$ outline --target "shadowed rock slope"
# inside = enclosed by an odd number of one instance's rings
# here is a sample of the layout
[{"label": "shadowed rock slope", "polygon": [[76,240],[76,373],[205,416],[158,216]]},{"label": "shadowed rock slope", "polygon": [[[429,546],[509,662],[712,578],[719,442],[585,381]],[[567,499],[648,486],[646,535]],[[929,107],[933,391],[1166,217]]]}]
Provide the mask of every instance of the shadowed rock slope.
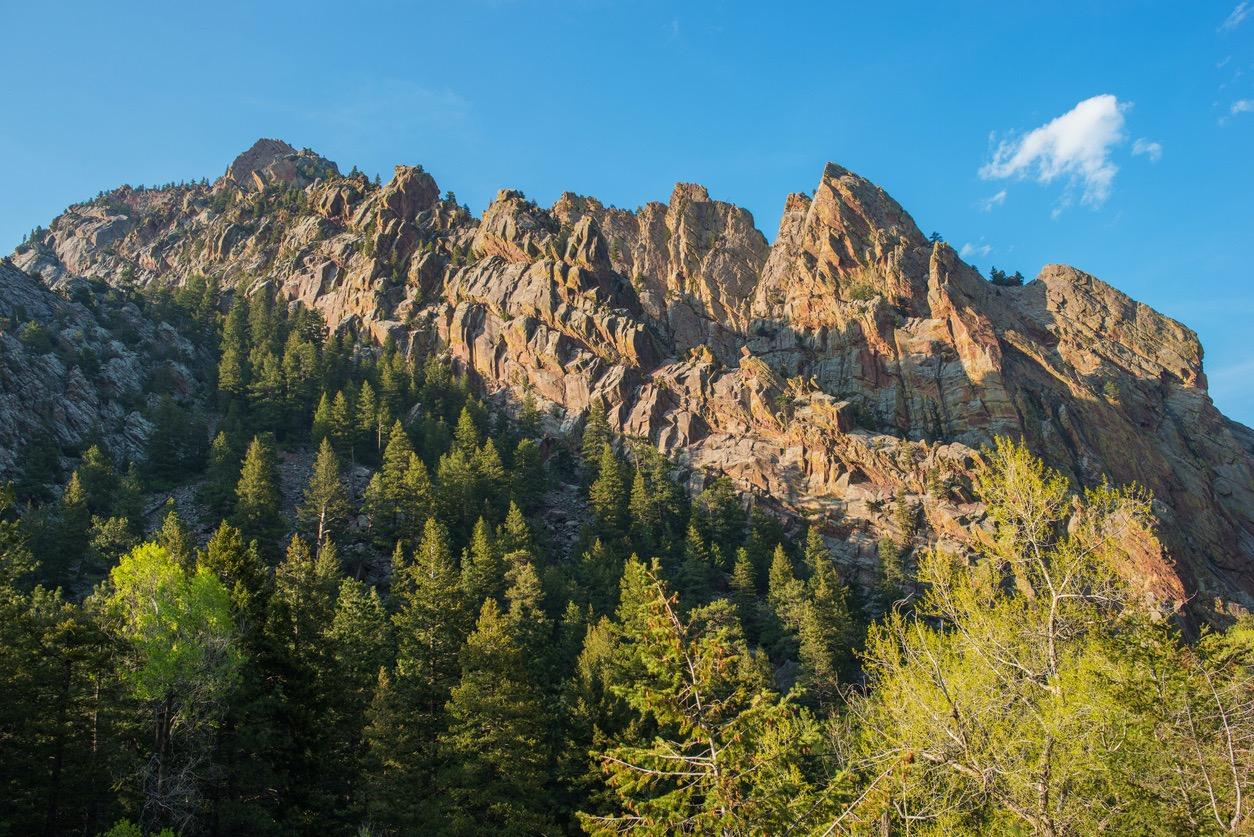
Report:
[{"label": "shadowed rock slope", "polygon": [[837,165],[827,165],[812,196],[790,194],[774,245],[756,229],[751,214],[692,184],[678,184],[668,200],[627,212],[569,192],[547,209],[504,189],[478,220],[447,197],[420,167],[400,166],[382,186],[277,140],[260,140],[212,184],[116,190],[70,208],[12,257],[17,266],[55,289],[83,276],[118,284],[176,283],[201,273],[247,289],[268,281],[284,297],[320,309],[331,325],[447,351],[491,393],[516,398],[526,391],[551,406],[556,420],[573,428],[594,401],[605,406],[615,429],[644,438],[702,473],[722,472],[766,503],[818,520],[849,567],[869,571],[881,536],[900,537],[903,521],[918,539],[961,548],[983,521],[966,480],[976,449],[999,434],[1016,435],[1079,484],[1138,482],[1153,492],[1169,558],[1153,543],[1130,573],[1163,600],[1254,604],[1254,433],[1217,412],[1207,393],[1200,345],[1194,332],[1073,267],[1049,264],[1025,287],[991,286],[944,242],[929,243],[906,212],[879,187]]}]

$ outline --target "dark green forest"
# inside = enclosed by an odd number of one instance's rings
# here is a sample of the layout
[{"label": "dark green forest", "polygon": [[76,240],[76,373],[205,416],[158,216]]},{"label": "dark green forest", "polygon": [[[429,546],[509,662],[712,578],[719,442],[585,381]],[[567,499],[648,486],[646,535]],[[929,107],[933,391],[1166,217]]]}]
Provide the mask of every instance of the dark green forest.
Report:
[{"label": "dark green forest", "polygon": [[99,444],[62,452],[50,438],[32,438],[0,505],[0,835],[545,834],[1249,834],[1254,826],[1254,620],[1236,617],[1224,629],[1183,630],[1181,619],[1165,616],[1122,573],[1155,529],[1150,497],[1133,487],[1076,488],[1008,439],[985,450],[971,488],[989,511],[972,556],[928,549],[925,514],[902,499],[893,506],[896,535],[879,542],[877,567],[856,578],[836,562],[824,540],[849,536],[838,520],[795,520],[743,499],[725,476],[692,481],[645,441],[616,436],[597,407],[566,434],[532,399],[493,403],[438,355],[328,329],[318,313],[273,299],[262,285],[246,296],[200,280],[138,298],[147,316],[171,324],[201,350],[190,392],[158,372],[149,383],[152,432],[143,462],[113,462]]}]

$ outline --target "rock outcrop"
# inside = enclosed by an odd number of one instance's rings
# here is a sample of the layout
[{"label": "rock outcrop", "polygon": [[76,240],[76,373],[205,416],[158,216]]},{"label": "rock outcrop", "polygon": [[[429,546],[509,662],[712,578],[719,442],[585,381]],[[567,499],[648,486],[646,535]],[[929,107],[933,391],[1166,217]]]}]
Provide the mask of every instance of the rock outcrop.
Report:
[{"label": "rock outcrop", "polygon": [[155,323],[132,302],[114,296],[106,286],[81,279],[68,280],[67,298],[54,293],[6,259],[0,259],[0,402],[0,474],[11,476],[18,472],[29,443],[44,432],[62,449],[74,451],[97,439],[118,462],[142,460],[151,426],[145,415],[152,377],[160,368],[164,390],[176,397],[192,396],[195,386],[193,368],[200,356],[195,347],[165,323]]},{"label": "rock outcrop", "polygon": [[262,140],[212,185],[117,191],[71,208],[13,258],[16,264],[55,288],[82,276],[114,283],[177,284],[197,273],[216,277],[229,287],[269,281],[287,298],[321,310],[331,325],[444,351],[506,402],[527,392],[549,404],[556,421],[575,428],[591,403],[603,404],[617,430],[647,439],[700,475],[720,471],[763,502],[819,521],[850,569],[871,567],[878,539],[896,532],[903,509],[921,524],[918,537],[962,549],[983,519],[966,478],[979,448],[1001,433],[1019,436],[1078,484],[1138,482],[1153,491],[1170,557],[1152,549],[1134,571],[1163,598],[1254,606],[1254,432],[1221,416],[1207,396],[1201,348],[1194,333],[1074,268],[1050,264],[1025,287],[993,287],[944,243],[927,241],[909,215],[877,185],[829,163],[813,195],[789,195],[774,244],[768,243],[746,210],[712,199],[700,185],[678,184],[669,200],[628,211],[568,193],[547,209],[504,189],[478,220],[446,197],[422,168],[403,166],[382,186],[277,141]]}]

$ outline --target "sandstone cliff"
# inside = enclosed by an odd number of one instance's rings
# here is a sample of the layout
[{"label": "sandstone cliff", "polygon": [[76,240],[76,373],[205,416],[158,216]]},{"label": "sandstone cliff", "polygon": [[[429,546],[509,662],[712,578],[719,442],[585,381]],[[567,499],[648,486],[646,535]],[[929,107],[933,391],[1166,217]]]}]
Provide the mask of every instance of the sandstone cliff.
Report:
[{"label": "sandstone cliff", "polygon": [[1152,547],[1133,573],[1162,599],[1254,603],[1254,432],[1222,417],[1208,396],[1196,334],[1075,268],[1051,264],[1024,287],[993,287],[942,242],[930,243],[899,204],[869,181],[829,163],[812,196],[790,195],[773,245],[755,227],[751,215],[691,184],[678,184],[667,203],[650,203],[633,212],[567,193],[548,210],[504,189],[479,220],[447,198],[420,167],[400,166],[383,186],[278,141],[263,140],[236,159],[215,184],[113,192],[68,210],[12,260],[54,288],[87,276],[116,284],[178,283],[200,273],[240,287],[268,279],[288,298],[320,309],[332,325],[447,351],[489,391],[507,400],[526,391],[550,405],[557,420],[575,428],[590,403],[605,404],[617,429],[648,440],[701,473],[724,471],[747,493],[819,521],[850,568],[870,566],[879,537],[897,534],[902,508],[920,524],[918,538],[961,547],[982,519],[965,480],[977,448],[999,434],[1018,435],[1079,484],[1139,482],[1153,492],[1172,560]]}]

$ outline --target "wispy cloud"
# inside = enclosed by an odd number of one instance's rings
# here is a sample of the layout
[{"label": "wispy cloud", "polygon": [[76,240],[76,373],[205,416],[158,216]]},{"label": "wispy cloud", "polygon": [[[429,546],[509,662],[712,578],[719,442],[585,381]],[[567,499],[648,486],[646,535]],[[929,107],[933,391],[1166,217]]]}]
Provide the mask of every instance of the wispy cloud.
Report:
[{"label": "wispy cloud", "polygon": [[986,198],[981,199],[978,204],[982,211],[989,212],[994,208],[1004,204],[1007,197],[1007,190],[1003,189]]},{"label": "wispy cloud", "polygon": [[1149,140],[1144,138],[1139,138],[1134,141],[1131,153],[1135,156],[1145,155],[1152,162],[1157,162],[1161,159],[1163,151],[1162,145],[1158,142]]},{"label": "wispy cloud", "polygon": [[970,258],[974,256],[985,258],[992,252],[992,246],[986,243],[974,244],[968,242],[963,244],[959,250],[960,257],[965,258]]},{"label": "wispy cloud", "polygon": [[1062,178],[1066,180],[1068,188],[1079,187],[1082,191],[1081,203],[1099,207],[1109,196],[1118,168],[1110,158],[1112,148],[1126,140],[1124,113],[1131,105],[1110,94],[1102,94],[1080,102],[1068,112],[1021,136],[1001,140],[993,151],[991,159],[978,172],[983,179],[1032,178],[1043,185]]},{"label": "wispy cloud", "polygon": [[1233,115],[1250,112],[1254,112],[1254,99],[1242,99],[1233,102],[1230,108],[1230,114]]},{"label": "wispy cloud", "polygon": [[1242,1],[1232,11],[1220,26],[1219,31],[1224,32],[1233,30],[1240,26],[1244,21],[1254,10],[1250,8],[1248,2]]}]

